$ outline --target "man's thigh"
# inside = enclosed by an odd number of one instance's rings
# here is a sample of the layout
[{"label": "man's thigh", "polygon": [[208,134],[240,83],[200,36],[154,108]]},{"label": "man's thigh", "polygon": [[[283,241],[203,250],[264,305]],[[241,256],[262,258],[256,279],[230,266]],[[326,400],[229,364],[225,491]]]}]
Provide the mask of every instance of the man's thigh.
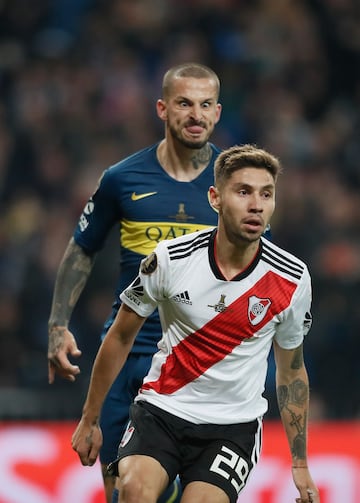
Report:
[{"label": "man's thigh", "polygon": [[188,483],[182,495],[181,503],[194,503],[195,501],[198,503],[229,503],[230,499],[224,490],[212,484],[207,483],[199,481]]},{"label": "man's thigh", "polygon": [[118,466],[119,476],[116,486],[120,496],[120,501],[122,501],[123,492],[134,501],[144,501],[157,500],[169,484],[169,479],[166,471],[157,460],[149,456],[136,455],[132,455],[121,459]]}]

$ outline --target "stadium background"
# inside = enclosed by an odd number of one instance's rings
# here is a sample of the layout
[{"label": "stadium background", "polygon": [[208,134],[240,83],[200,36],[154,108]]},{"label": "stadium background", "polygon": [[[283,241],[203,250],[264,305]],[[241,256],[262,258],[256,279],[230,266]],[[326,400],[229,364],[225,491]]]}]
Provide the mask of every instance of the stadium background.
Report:
[{"label": "stadium background", "polygon": [[[58,381],[50,388],[47,382],[47,321],[57,266],[82,208],[103,169],[128,154],[161,138],[164,126],[155,115],[155,101],[159,97],[162,73],[171,65],[195,59],[212,67],[221,77],[223,114],[212,141],[223,148],[235,143],[254,142],[274,152],[283,162],[286,171],[280,181],[277,215],[273,222],[274,240],[308,262],[313,278],[314,297],[313,308],[314,324],[304,346],[312,387],[311,424],[333,425],[338,435],[355,435],[353,444],[346,436],[346,459],[359,473],[360,372],[358,362],[360,346],[360,163],[360,5],[354,0],[181,0],[4,0],[0,2],[0,415],[0,443],[24,436],[32,446],[40,430],[45,437],[58,438],[61,425],[78,419],[98,341],[98,333],[111,305],[114,279],[118,271],[116,234],[111,236],[70,323],[83,353],[81,361],[82,373],[76,384]],[[25,442],[19,442],[9,458],[2,456],[0,476],[11,492],[0,494],[0,503],[20,503],[11,486]],[[274,400],[274,365],[270,362],[267,396]],[[61,498],[45,491],[34,502],[61,503]],[[271,425],[278,420],[276,405],[271,405],[267,420]],[[336,491],[324,490],[325,503],[331,503]],[[331,428],[328,439],[328,453],[335,438]],[[259,502],[273,502],[269,492]]]}]

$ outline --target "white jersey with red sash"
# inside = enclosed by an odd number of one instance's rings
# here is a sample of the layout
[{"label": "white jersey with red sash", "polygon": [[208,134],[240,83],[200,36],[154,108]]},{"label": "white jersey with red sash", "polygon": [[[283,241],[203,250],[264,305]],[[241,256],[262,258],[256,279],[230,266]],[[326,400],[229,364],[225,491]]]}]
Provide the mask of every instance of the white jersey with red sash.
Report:
[{"label": "white jersey with red sash", "polygon": [[274,338],[283,349],[293,349],[299,346],[311,325],[311,281],[307,267],[301,260],[262,237],[258,252],[249,266],[230,281],[226,280],[217,266],[214,248],[216,229],[201,231],[169,241],[160,242],[154,253],[142,261],[138,277],[121,295],[121,300],[141,316],[147,317],[158,307],[164,335],[158,344],[159,351],[154,355],[151,368],[143,383],[136,400],[144,400],[184,419],[196,423],[230,424],[250,421],[262,416],[267,411],[267,401],[263,396],[267,367],[267,359]]}]

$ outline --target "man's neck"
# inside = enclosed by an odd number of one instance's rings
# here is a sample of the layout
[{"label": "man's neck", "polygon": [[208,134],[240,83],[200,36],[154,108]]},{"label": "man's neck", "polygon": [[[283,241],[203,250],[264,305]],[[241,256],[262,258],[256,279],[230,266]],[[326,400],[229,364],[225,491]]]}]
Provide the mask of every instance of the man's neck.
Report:
[{"label": "man's neck", "polygon": [[260,240],[257,240],[251,243],[248,242],[238,243],[238,245],[229,242],[223,235],[219,237],[219,229],[214,243],[215,249],[214,251],[217,265],[226,279],[230,280],[238,275],[250,265],[256,256],[258,252],[260,244]]},{"label": "man's neck", "polygon": [[165,139],[162,140],[157,149],[157,157],[160,164],[169,176],[179,181],[191,181],[198,177],[206,168],[211,160],[212,152],[210,145],[208,143],[200,149],[191,149],[184,146],[180,146],[176,148]]}]

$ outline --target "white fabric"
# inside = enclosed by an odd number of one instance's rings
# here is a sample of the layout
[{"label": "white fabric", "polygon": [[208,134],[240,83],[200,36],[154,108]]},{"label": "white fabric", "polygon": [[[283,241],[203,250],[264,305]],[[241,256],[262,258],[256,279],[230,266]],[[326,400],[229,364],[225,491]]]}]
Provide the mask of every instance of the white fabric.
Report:
[{"label": "white fabric", "polygon": [[[263,238],[260,251],[249,268],[231,281],[226,281],[217,268],[213,250],[213,231],[206,230],[169,241],[160,242],[155,251],[157,263],[155,271],[150,273],[151,267],[144,273],[140,271],[139,276],[121,295],[121,300],[142,316],[148,316],[158,307],[163,329],[163,336],[158,345],[159,351],[154,355],[152,365],[136,400],[145,400],[193,423],[227,424],[251,421],[263,415],[267,409],[267,400],[262,396],[267,370],[267,359],[274,337],[282,348],[293,349],[300,345],[310,326],[309,318],[311,299],[311,282],[307,267],[302,261]],[[155,259],[148,258],[146,263],[155,267]]]}]

